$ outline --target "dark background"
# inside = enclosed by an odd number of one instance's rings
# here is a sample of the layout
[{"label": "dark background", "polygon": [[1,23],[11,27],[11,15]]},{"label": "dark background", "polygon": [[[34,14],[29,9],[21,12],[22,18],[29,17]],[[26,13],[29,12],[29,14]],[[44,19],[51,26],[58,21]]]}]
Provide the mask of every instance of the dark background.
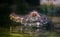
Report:
[{"label": "dark background", "polygon": [[[9,28],[10,25],[9,24],[10,23],[9,15],[11,13],[14,12],[18,14],[21,14],[24,15],[24,14],[27,14],[30,11],[36,8],[35,7],[37,7],[39,5],[39,0],[0,0],[0,27],[6,27],[7,28],[8,27]],[[15,7],[16,9],[13,8],[14,6],[17,6]],[[26,2],[28,5],[26,6]],[[29,9],[31,9],[29,10]],[[28,7],[27,6],[28,6]],[[33,8],[34,7],[34,8]]]},{"label": "dark background", "polygon": [[11,22],[9,18],[10,13],[16,12],[14,13],[21,15],[25,15],[29,13],[30,11],[35,10],[40,11],[38,12],[48,15],[46,16],[50,16],[53,17],[51,16],[56,17],[60,17],[60,6],[56,6],[58,5],[54,6],[52,3],[50,6],[46,5],[41,5],[40,2],[42,1],[38,0],[0,0],[0,27],[6,27],[7,28],[8,27],[9,29],[10,23]]},{"label": "dark background", "polygon": [[[24,15],[27,14],[29,11],[31,11],[35,9],[41,12],[40,13],[43,13],[46,14],[47,16],[51,16],[51,19],[55,17],[57,18],[58,17],[58,18],[60,18],[60,6],[57,7],[58,6],[50,5],[50,6],[47,6],[47,5],[42,5],[41,7],[40,2],[39,0],[0,0],[0,37],[9,37],[10,34],[9,32],[10,32],[10,23],[11,23],[11,21],[9,17],[10,13],[12,13],[15,12],[16,14]],[[59,21],[60,24],[60,21]],[[53,19],[53,20],[55,20]],[[53,16],[54,16],[54,17]],[[57,16],[57,17],[56,16]],[[55,21],[54,21],[55,22]],[[59,25],[58,25],[59,26]],[[55,33],[54,34],[55,34]]]}]

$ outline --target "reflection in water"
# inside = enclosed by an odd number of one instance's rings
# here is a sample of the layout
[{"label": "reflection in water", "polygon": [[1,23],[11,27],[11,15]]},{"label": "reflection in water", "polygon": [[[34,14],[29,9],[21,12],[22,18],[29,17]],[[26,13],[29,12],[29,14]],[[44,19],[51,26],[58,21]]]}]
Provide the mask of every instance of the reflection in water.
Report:
[{"label": "reflection in water", "polygon": [[[29,14],[28,14],[25,16],[23,16],[15,14],[11,14],[10,17],[13,22],[15,22],[14,25],[15,23],[17,24],[13,26],[11,30],[11,31],[16,32],[17,32],[21,31],[23,33],[27,33],[31,34],[29,35],[34,34],[34,37],[36,35],[37,36],[44,35],[47,36],[48,32],[46,35],[44,34],[51,28],[49,28],[51,24],[50,25],[50,21],[47,16],[44,15],[39,13],[38,12],[34,10],[35,11],[33,11]],[[17,26],[19,25],[16,23],[21,23],[21,25]],[[19,28],[19,26],[20,26],[20,27]]]}]

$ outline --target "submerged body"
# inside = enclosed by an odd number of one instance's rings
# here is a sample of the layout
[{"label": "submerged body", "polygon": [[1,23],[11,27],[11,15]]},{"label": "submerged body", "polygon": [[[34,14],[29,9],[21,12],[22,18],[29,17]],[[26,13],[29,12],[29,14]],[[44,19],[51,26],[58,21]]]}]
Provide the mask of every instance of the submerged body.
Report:
[{"label": "submerged body", "polygon": [[[24,32],[26,31],[27,33],[28,31],[35,32],[44,32],[50,29],[51,26],[50,21],[47,16],[44,15],[37,12],[37,11],[33,11],[28,14],[24,16],[19,15],[15,14],[11,14],[10,17],[12,21],[17,22],[22,24],[23,33]],[[12,16],[13,16],[13,17],[12,18]]]}]

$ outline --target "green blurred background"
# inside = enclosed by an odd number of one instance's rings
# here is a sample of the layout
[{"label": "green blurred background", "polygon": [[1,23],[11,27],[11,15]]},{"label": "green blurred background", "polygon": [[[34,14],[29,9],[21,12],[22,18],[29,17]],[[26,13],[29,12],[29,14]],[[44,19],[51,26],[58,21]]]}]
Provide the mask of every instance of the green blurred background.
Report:
[{"label": "green blurred background", "polygon": [[[34,36],[28,36],[28,34],[27,35],[26,34],[17,34],[17,36],[16,36],[16,34],[10,34],[10,26],[11,24],[10,23],[11,23],[11,20],[9,18],[10,13],[15,12],[16,14],[21,14],[22,15],[28,14],[30,10],[30,11],[35,9],[38,10],[40,13],[46,14],[47,16],[52,19],[53,23],[59,23],[60,24],[60,21],[57,19],[60,18],[60,5],[59,6],[56,5],[56,6],[52,4],[51,5],[46,5],[46,4],[42,5],[40,4],[41,1],[40,0],[0,0],[0,37],[34,37]],[[57,36],[54,36],[55,33],[53,32],[50,33],[51,36],[50,37],[53,37],[53,36],[55,37],[57,37]],[[57,22],[55,22],[55,20],[58,20]],[[58,37],[60,37],[58,36]],[[55,25],[55,24],[54,24]]]}]

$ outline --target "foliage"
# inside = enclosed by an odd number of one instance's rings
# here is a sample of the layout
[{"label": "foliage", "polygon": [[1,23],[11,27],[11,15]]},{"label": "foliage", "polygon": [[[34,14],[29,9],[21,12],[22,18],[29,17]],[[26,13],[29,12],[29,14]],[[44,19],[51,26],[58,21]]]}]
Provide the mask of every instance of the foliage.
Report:
[{"label": "foliage", "polygon": [[41,7],[42,13],[43,13],[49,16],[60,16],[60,12],[59,14],[60,10],[59,11],[60,7],[60,6],[50,5],[43,4],[45,5],[41,5]]}]

